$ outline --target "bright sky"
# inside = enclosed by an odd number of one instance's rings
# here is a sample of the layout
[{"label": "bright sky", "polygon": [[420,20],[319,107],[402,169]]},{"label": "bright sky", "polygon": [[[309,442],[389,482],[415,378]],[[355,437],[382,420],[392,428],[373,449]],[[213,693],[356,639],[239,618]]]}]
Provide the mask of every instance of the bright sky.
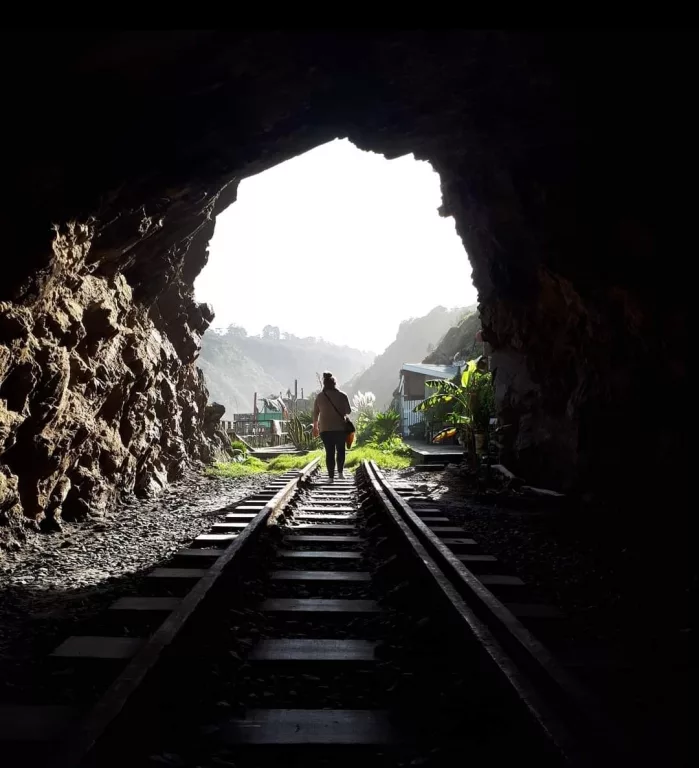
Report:
[{"label": "bright sky", "polygon": [[211,303],[215,311],[214,328],[242,324],[250,334],[259,334],[267,323],[298,336],[317,336],[332,342],[381,353],[394,339],[400,321],[425,314],[438,304],[447,307],[466,306],[476,302],[469,261],[451,218],[441,218],[437,211],[441,203],[439,175],[426,162],[416,161],[411,154],[395,160],[360,150],[347,140],[332,141],[240,183],[237,201],[218,217],[208,264],[195,283],[196,300]]}]

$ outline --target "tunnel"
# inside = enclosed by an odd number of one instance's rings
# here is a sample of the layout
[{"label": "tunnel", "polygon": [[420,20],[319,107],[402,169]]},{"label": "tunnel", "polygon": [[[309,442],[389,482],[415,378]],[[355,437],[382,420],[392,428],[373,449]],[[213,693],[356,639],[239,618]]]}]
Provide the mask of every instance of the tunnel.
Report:
[{"label": "tunnel", "polygon": [[[681,32],[625,30],[235,30],[177,31],[27,30],[12,32],[2,50],[5,118],[2,274],[0,278],[0,529],[6,538],[29,520],[49,528],[63,518],[76,521],[104,508],[123,492],[154,493],[180,476],[188,461],[209,459],[211,447],[204,432],[206,388],[196,365],[200,339],[213,317],[212,308],[195,303],[192,284],[204,265],[217,214],[234,203],[240,180],[338,137],[390,158],[411,154],[430,163],[441,177],[444,216],[452,216],[473,268],[484,338],[492,347],[499,414],[509,427],[506,465],[530,482],[571,494],[616,500],[615,514],[629,516],[683,485],[686,417],[668,406],[686,402],[687,282],[678,268],[688,244],[685,186],[691,177],[690,46]],[[448,280],[435,263],[425,280]]]}]

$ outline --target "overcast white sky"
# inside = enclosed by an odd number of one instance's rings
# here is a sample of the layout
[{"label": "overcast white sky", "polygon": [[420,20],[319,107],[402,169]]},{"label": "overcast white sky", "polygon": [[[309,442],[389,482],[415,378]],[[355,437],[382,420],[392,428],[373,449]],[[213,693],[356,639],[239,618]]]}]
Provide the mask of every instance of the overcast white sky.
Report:
[{"label": "overcast white sky", "polygon": [[441,218],[437,211],[441,201],[439,178],[428,163],[416,161],[412,155],[389,161],[380,155],[359,150],[347,140],[332,141],[240,183],[237,202],[218,216],[208,264],[195,283],[196,300],[209,302],[215,308],[214,328],[237,324],[257,335],[267,323],[298,336],[317,336],[333,342],[380,353],[393,340],[401,320],[423,315],[439,304],[447,307],[466,306],[476,302],[469,261],[451,218]]}]

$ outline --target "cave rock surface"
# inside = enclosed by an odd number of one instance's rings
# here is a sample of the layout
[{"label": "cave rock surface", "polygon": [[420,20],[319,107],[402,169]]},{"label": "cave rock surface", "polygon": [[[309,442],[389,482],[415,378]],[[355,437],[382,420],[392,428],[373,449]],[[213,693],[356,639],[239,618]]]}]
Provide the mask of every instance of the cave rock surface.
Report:
[{"label": "cave rock surface", "polygon": [[[178,476],[190,460],[210,458],[211,446],[204,434],[206,391],[196,364],[200,338],[213,313],[193,300],[193,281],[205,264],[216,213],[234,202],[238,181],[336,137],[347,137],[361,148],[395,157],[410,153],[429,161],[442,177],[443,215],[453,216],[473,267],[484,336],[492,350],[501,414],[511,426],[506,464],[534,483],[564,490],[630,488],[655,468],[658,478],[682,453],[683,436],[674,418],[646,418],[658,398],[682,400],[686,379],[686,285],[666,264],[686,247],[674,173],[687,166],[692,123],[683,113],[692,46],[676,31],[246,31],[167,31],[16,30],[2,50],[6,120],[0,327],[0,520],[34,520],[50,527],[64,518],[98,514],[121,491],[149,492]],[[449,280],[425,254],[431,283]]]}]

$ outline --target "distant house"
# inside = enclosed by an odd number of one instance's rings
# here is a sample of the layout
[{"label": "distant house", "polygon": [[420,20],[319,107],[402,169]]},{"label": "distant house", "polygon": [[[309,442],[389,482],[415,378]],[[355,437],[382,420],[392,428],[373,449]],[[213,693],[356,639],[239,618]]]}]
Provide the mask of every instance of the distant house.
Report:
[{"label": "distant house", "polygon": [[424,419],[424,413],[414,413],[414,408],[432,394],[434,390],[426,386],[426,381],[434,379],[452,379],[463,370],[465,363],[461,362],[456,362],[450,365],[442,365],[419,363],[404,363],[400,372],[400,383],[394,394],[394,406],[400,415],[400,432],[405,437],[410,437],[416,432],[415,425],[422,423]]},{"label": "distant house", "polygon": [[288,412],[285,403],[281,397],[277,398],[271,396],[268,398],[260,398],[256,419],[258,423],[270,425],[272,421],[278,421],[288,418]]}]

